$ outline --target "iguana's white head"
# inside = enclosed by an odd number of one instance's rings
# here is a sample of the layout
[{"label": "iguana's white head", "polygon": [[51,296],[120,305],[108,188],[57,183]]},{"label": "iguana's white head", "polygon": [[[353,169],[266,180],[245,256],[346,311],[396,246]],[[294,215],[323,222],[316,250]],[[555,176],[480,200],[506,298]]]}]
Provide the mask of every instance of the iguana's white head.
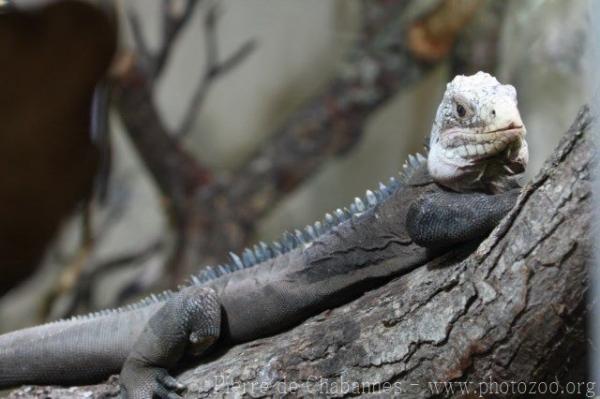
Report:
[{"label": "iguana's white head", "polygon": [[512,86],[500,84],[495,77],[482,71],[470,76],[457,76],[448,84],[441,103],[438,109],[431,133],[428,160],[428,169],[433,179],[440,184],[457,191],[465,191],[477,188],[493,190],[493,186],[509,176],[522,172],[528,162],[528,152],[525,136],[526,130],[517,107],[516,89]]}]

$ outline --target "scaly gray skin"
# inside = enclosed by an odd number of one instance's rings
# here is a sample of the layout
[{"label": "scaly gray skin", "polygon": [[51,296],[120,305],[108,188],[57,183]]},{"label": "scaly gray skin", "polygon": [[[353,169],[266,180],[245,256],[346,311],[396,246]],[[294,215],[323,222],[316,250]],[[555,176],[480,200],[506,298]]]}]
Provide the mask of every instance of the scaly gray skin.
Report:
[{"label": "scaly gray skin", "polygon": [[[166,292],[127,307],[43,325],[0,336],[0,387],[33,384],[81,385],[100,381],[120,371],[123,396],[130,398],[178,398],[183,386],[168,374],[186,357],[199,355],[216,344],[226,345],[248,341],[282,331],[325,309],[334,307],[358,296],[366,290],[425,263],[445,247],[480,238],[487,234],[512,207],[520,190],[510,188],[511,174],[524,168],[527,158],[523,127],[516,134],[514,126],[522,126],[512,86],[501,85],[490,75],[479,73],[470,77],[456,77],[448,86],[432,130],[429,158],[411,156],[400,178],[374,192],[368,190],[364,200],[356,199],[349,209],[340,209],[302,231],[284,234],[282,240],[269,246],[263,243],[245,251],[241,258],[234,254],[230,264],[207,268],[175,293]],[[473,155],[458,148],[482,141],[483,136],[489,150]],[[403,259],[392,267],[383,261],[395,257]]]}]

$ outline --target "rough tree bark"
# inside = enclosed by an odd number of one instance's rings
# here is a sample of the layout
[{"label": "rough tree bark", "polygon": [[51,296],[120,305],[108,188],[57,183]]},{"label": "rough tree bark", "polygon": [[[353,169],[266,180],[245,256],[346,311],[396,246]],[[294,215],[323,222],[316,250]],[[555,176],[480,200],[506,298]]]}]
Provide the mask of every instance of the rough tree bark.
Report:
[{"label": "rough tree bark", "polygon": [[[180,378],[190,386],[186,398],[218,397],[376,396],[428,397],[451,396],[445,390],[451,386],[434,383],[451,382],[457,391],[461,385],[470,389],[508,390],[541,389],[542,386],[518,385],[519,381],[546,381],[546,388],[586,394],[589,385],[575,385],[585,380],[587,345],[585,331],[586,299],[589,283],[586,272],[591,256],[591,195],[590,172],[597,153],[590,136],[591,118],[587,109],[582,112],[538,176],[526,186],[516,206],[492,234],[475,251],[464,247],[442,257],[342,307],[325,312],[284,333],[231,348],[183,373]],[[116,394],[117,385],[114,377],[108,384],[70,389],[46,388],[28,388],[12,393],[10,397],[48,397],[77,398]]]}]

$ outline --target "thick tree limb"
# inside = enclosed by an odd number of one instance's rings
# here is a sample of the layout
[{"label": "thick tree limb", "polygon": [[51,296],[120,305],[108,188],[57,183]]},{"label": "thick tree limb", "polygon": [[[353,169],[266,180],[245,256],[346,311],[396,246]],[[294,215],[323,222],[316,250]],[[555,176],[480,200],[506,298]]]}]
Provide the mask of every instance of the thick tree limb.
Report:
[{"label": "thick tree limb", "polygon": [[[591,199],[590,171],[597,152],[589,136],[590,116],[586,109],[580,115],[542,171],[525,189],[514,209],[494,232],[474,253],[463,259],[467,247],[444,256],[340,308],[325,312],[286,333],[234,347],[182,374],[181,378],[191,386],[187,397],[224,397],[230,394],[282,397],[285,393],[295,396],[327,395],[340,397],[368,395],[386,397],[393,393],[405,397],[429,397],[450,396],[442,382],[454,382],[456,390],[460,380],[476,394],[495,389],[492,382],[514,381],[511,390],[524,389],[519,381],[547,381],[568,390],[568,383],[585,380],[587,344],[584,330],[588,281],[586,269],[589,265],[592,241],[590,237]],[[82,398],[86,395],[116,392],[115,379],[110,384],[71,389],[36,388],[13,393],[11,397],[51,397]],[[584,395],[590,386],[583,384],[578,387]]]}]

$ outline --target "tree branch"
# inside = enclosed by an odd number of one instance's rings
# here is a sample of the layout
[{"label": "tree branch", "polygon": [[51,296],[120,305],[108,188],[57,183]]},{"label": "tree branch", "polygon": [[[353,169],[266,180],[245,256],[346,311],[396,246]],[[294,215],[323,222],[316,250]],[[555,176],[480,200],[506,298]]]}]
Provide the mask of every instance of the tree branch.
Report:
[{"label": "tree branch", "polygon": [[141,24],[137,15],[132,13],[128,14],[134,41],[136,45],[138,53],[149,74],[151,80],[156,81],[162,73],[166,64],[170,58],[171,52],[180,33],[194,13],[196,6],[201,2],[197,0],[162,0],[161,5],[161,13],[163,29],[162,41],[159,50],[155,53],[151,52],[142,33]]},{"label": "tree branch", "polygon": [[152,90],[149,80],[137,63],[133,61],[127,69],[121,75],[113,93],[115,104],[131,138],[139,152],[142,159],[165,197],[170,199],[174,203],[185,200],[190,193],[210,180],[212,173],[197,161],[173,139],[164,125],[152,99]]},{"label": "tree branch", "polygon": [[[342,307],[321,313],[288,332],[237,346],[216,354],[180,376],[190,387],[185,397],[218,397],[230,394],[263,396],[308,396],[317,394],[342,397],[370,393],[391,394],[421,398],[449,396],[441,382],[462,382],[476,393],[495,388],[491,382],[514,381],[513,390],[519,381],[574,382],[584,381],[587,347],[584,325],[587,312],[586,295],[589,283],[586,270],[592,254],[592,241],[590,237],[591,199],[590,172],[597,155],[589,130],[591,119],[586,108],[580,115],[537,177],[525,188],[515,207],[486,241],[471,255],[463,248],[441,257]],[[91,393],[98,395],[117,391],[114,377],[109,384],[71,389],[38,388],[18,391],[8,397],[39,397],[48,393],[66,398],[82,398]]]},{"label": "tree branch", "polygon": [[202,106],[211,87],[214,83],[244,61],[256,48],[256,42],[252,40],[247,41],[225,60],[220,61],[218,49],[217,23],[221,12],[218,2],[208,8],[204,20],[205,62],[204,72],[200,82],[190,101],[179,128],[177,129],[176,136],[180,138],[187,136],[191,131],[198,111]]}]

